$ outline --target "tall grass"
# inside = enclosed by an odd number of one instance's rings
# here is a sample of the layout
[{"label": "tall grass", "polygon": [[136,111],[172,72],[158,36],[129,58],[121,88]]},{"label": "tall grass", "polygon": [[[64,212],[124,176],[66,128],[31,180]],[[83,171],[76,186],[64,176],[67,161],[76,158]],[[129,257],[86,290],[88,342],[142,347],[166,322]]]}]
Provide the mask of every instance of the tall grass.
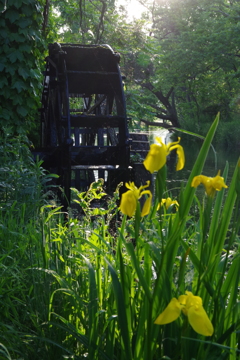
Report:
[{"label": "tall grass", "polygon": [[[14,201],[14,192],[10,192],[12,201],[8,204],[3,198],[0,216],[0,273],[0,300],[1,304],[0,327],[0,359],[52,359],[78,359],[157,360],[161,359],[204,360],[224,359],[235,360],[240,354],[239,327],[240,323],[239,286],[240,263],[239,259],[240,193],[240,162],[237,166],[230,184],[227,180],[227,164],[223,174],[229,186],[226,197],[222,189],[211,203],[205,199],[204,205],[198,200],[191,185],[193,177],[200,174],[219,121],[218,116],[209,131],[192,171],[187,185],[178,192],[179,211],[173,208],[157,210],[158,201],[162,196],[167,197],[165,177],[167,169],[163,169],[158,173],[155,201],[149,215],[141,218],[139,208],[133,218],[120,215],[117,205],[118,190],[111,199],[105,196],[101,181],[94,185],[84,194],[72,189],[77,204],[83,208],[81,216],[73,217],[69,211],[67,222],[59,204],[50,204],[43,201],[43,193],[39,193],[37,201],[30,206],[28,201]],[[174,322],[163,326],[154,324],[155,319],[164,309],[173,297],[177,297],[188,290],[202,298],[204,307],[214,327],[214,336],[205,337],[194,332],[184,315]],[[95,200],[104,202],[95,208]]]}]

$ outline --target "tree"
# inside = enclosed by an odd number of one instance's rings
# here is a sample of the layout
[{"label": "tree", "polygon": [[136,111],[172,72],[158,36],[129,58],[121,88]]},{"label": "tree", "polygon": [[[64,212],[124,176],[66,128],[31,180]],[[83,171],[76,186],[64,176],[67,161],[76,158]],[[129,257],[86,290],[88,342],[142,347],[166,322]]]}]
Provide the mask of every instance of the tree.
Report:
[{"label": "tree", "polygon": [[[239,26],[240,6],[237,0],[215,0],[210,2],[206,0],[139,0],[148,10],[138,19],[129,22],[125,9],[114,0],[79,0],[68,2],[61,0],[43,0],[39,1],[29,0],[9,0],[0,22],[3,30],[1,40],[1,57],[0,68],[5,74],[0,83],[2,102],[1,116],[5,119],[13,119],[16,113],[22,117],[20,123],[31,120],[36,109],[36,97],[32,97],[27,103],[32,87],[35,91],[41,87],[39,60],[43,60],[41,42],[43,38],[48,42],[61,42],[91,44],[110,44],[114,50],[120,52],[122,73],[126,76],[125,83],[128,115],[136,120],[134,126],[140,126],[140,122],[165,127],[183,127],[200,131],[205,121],[210,121],[220,109],[225,120],[234,118],[234,114],[239,111],[238,101],[239,87]],[[9,96],[9,84],[13,81],[13,94]],[[26,65],[25,73],[18,69],[19,63],[21,68]],[[5,108],[10,98],[14,102]],[[27,5],[28,11],[22,13]],[[4,93],[7,85],[8,91]],[[25,22],[26,26],[21,28]],[[34,31],[34,35],[29,34]]]},{"label": "tree", "polygon": [[115,0],[84,0],[72,1],[69,3],[63,0],[52,0],[52,14],[55,14],[55,23],[59,33],[59,40],[63,42],[86,44],[99,44],[103,43],[108,28],[114,21]]},{"label": "tree", "polygon": [[[152,12],[148,14],[148,19],[153,22],[149,34],[148,42],[150,49],[141,63],[142,71],[142,77],[139,84],[143,90],[147,90],[156,95],[155,104],[151,104],[153,109],[157,110],[155,114],[156,118],[166,119],[166,113],[171,124],[176,127],[175,122],[171,115],[172,110],[182,127],[187,127],[187,119],[193,119],[194,124],[200,126],[204,118],[210,119],[220,110],[225,118],[233,117],[235,111],[239,109],[234,105],[234,99],[238,98],[239,88],[239,26],[240,6],[238,1],[216,0],[212,2],[201,0],[161,0],[152,2]],[[159,91],[161,95],[171,93],[174,98],[172,102],[172,109],[166,100],[169,95],[158,97]],[[158,112],[160,104],[164,106],[164,111]],[[139,52],[139,58],[144,57]]]}]

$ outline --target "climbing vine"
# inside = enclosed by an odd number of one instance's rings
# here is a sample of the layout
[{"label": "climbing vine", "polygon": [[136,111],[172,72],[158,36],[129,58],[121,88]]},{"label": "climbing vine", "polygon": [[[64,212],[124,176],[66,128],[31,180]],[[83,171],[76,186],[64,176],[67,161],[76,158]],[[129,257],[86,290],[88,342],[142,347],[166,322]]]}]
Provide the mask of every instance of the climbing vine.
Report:
[{"label": "climbing vine", "polygon": [[39,59],[43,59],[44,41],[42,36],[43,10],[43,1],[27,0],[8,0],[0,3],[0,71],[1,75],[0,80],[0,131],[17,134],[32,131],[37,123],[37,110],[39,106],[40,91],[42,79],[41,70],[41,65]]}]

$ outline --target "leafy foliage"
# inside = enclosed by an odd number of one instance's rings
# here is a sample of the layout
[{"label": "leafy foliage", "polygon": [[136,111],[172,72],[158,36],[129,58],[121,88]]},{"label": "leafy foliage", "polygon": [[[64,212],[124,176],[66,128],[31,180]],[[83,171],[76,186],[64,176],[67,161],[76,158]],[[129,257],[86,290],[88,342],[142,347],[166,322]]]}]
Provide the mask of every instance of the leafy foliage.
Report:
[{"label": "leafy foliage", "polygon": [[71,5],[65,1],[54,0],[51,2],[53,20],[57,26],[59,34],[59,40],[63,42],[89,44],[97,44],[105,42],[106,34],[113,26],[115,13],[114,0],[108,0],[104,1],[100,0],[86,1],[87,0],[75,1],[71,1]]},{"label": "leafy foliage", "polygon": [[[166,188],[166,168],[160,169],[157,176],[158,188],[150,214],[142,219],[138,208],[133,218],[120,217],[117,211],[118,190],[114,198],[106,201],[109,205],[97,212],[94,211],[94,200],[103,200],[102,180],[93,184],[88,192],[80,193],[74,190],[77,202],[83,205],[86,215],[79,218],[65,217],[56,204],[34,205],[30,202],[8,205],[8,211],[0,207],[0,247],[1,251],[0,272],[1,313],[0,318],[0,356],[9,359],[23,358],[27,360],[71,358],[80,359],[130,359],[135,360],[180,359],[213,360],[218,359],[235,360],[239,354],[239,328],[240,324],[239,309],[239,245],[240,165],[238,161],[228,190],[228,196],[224,197],[223,191],[219,191],[216,199],[206,199],[206,206],[200,203],[191,184],[193,178],[201,172],[218,123],[217,116],[207,135],[186,185],[179,194],[179,207],[177,212],[173,207],[156,209],[162,193]],[[176,322],[160,326],[153,323],[172,298],[182,294],[187,290],[202,298],[204,307],[214,327],[214,333],[211,338],[203,337],[192,330],[185,316],[180,316]],[[227,179],[228,165],[222,174]],[[28,206],[32,210],[29,216]]]},{"label": "leafy foliage", "polygon": [[23,133],[36,127],[37,110],[39,103],[41,84],[42,79],[41,72],[41,65],[43,49],[43,42],[41,37],[42,7],[43,1],[27,0],[10,1],[4,5],[1,1],[0,36],[0,68],[1,72],[0,89],[0,125],[1,129],[8,128],[8,132],[17,133]]},{"label": "leafy foliage", "polygon": [[[126,76],[125,84],[128,114],[132,119],[129,125],[139,128],[145,123],[164,127],[175,126],[206,134],[206,123],[211,123],[219,109],[224,120],[234,122],[239,113],[239,63],[238,32],[239,5],[238,1],[216,0],[212,2],[195,0],[145,1],[146,10],[141,19],[128,20],[125,8],[113,0],[73,1],[69,2],[54,0],[49,5],[49,1],[19,0],[1,4],[1,47],[0,68],[2,75],[0,81],[1,109],[0,107],[1,126],[9,125],[18,132],[36,127],[36,112],[40,97],[41,77],[40,70],[44,52],[42,40],[90,44],[107,43],[120,52],[122,73]],[[43,25],[42,14],[48,14]],[[222,143],[229,143],[228,139],[224,138]]]},{"label": "leafy foliage", "polygon": [[239,113],[238,99],[239,87],[238,75],[239,67],[238,27],[239,7],[238,1],[217,0],[213,2],[193,0],[148,1],[144,2],[146,10],[141,19],[129,20],[123,6],[118,6],[116,1],[90,1],[72,2],[70,7],[66,2],[53,1],[53,7],[59,11],[54,20],[59,30],[59,40],[71,42],[96,43],[108,43],[121,54],[121,70],[126,77],[125,84],[128,115],[132,118],[130,125],[139,128],[144,124],[160,126],[167,128],[171,126],[184,128],[191,131],[206,133],[206,123],[211,123],[217,112],[221,111],[224,121],[234,121]]},{"label": "leafy foliage", "polygon": [[239,109],[234,100],[238,96],[239,88],[238,76],[239,70],[238,22],[239,12],[239,1],[230,1],[219,0],[212,2],[192,0],[177,1],[173,0],[167,2],[163,0],[154,4],[154,9],[148,18],[152,23],[150,44],[154,45],[149,55],[148,65],[145,58],[141,68],[150,70],[150,76],[142,79],[143,85],[149,82],[153,85],[156,92],[160,90],[166,94],[172,85],[174,89],[174,100],[180,124],[184,129],[192,123],[192,131],[197,124],[199,132],[204,126],[204,121],[211,121],[218,111],[221,111],[223,118],[227,120],[233,119],[239,113]]},{"label": "leafy foliage", "polygon": [[41,166],[43,161],[34,161],[30,149],[30,142],[25,135],[21,135],[13,137],[12,134],[6,134],[0,138],[0,161],[1,165],[0,170],[0,199],[2,211],[7,211],[12,206],[17,208],[22,204],[28,203],[28,208],[25,213],[30,215],[32,208],[44,203],[44,198],[47,198],[48,194],[46,190],[46,186],[54,175],[47,174],[45,170]]}]

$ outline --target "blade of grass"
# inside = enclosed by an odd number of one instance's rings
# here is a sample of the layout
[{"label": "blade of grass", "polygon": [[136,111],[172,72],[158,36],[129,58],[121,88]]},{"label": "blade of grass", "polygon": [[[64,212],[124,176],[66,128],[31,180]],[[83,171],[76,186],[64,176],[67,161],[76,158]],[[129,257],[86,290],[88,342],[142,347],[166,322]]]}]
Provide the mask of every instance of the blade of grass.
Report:
[{"label": "blade of grass", "polygon": [[122,287],[120,282],[116,271],[106,258],[105,259],[105,260],[108,265],[109,270],[111,274],[112,280],[112,284],[117,306],[118,321],[119,327],[121,331],[121,336],[123,341],[125,353],[123,358],[127,360],[131,360],[132,358],[131,348],[130,341],[130,335],[128,330],[128,326],[127,315],[125,307],[124,298]]},{"label": "blade of grass", "polygon": [[82,254],[80,254],[85,261],[88,267],[89,273],[89,305],[88,303],[89,321],[88,323],[89,327],[89,350],[88,348],[90,358],[95,358],[96,353],[96,349],[95,347],[98,343],[99,339],[98,326],[98,305],[97,288],[94,268],[93,267],[90,261]]}]

